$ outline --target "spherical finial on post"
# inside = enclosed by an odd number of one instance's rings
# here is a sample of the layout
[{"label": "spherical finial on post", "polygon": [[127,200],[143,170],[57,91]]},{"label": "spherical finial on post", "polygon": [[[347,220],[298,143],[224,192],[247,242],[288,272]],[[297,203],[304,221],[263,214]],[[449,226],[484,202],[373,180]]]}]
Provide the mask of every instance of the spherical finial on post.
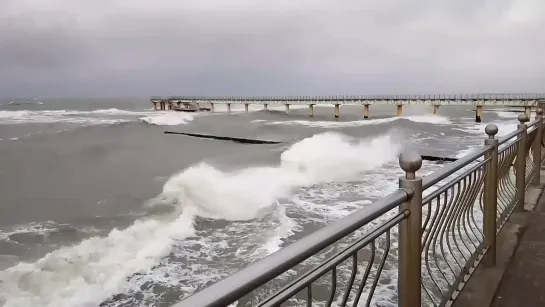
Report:
[{"label": "spherical finial on post", "polygon": [[536,111],[536,117],[543,117],[543,109],[541,108],[537,108]]},{"label": "spherical finial on post", "polygon": [[415,179],[416,175],[416,171],[420,169],[422,165],[422,156],[415,151],[408,151],[400,154],[399,159],[399,164],[402,169],[406,172],[406,179]]},{"label": "spherical finial on post", "polygon": [[518,116],[518,121],[521,123],[519,124],[523,124],[529,121],[529,119],[526,113],[523,113]]},{"label": "spherical finial on post", "polygon": [[498,132],[499,130],[497,125],[493,124],[488,124],[485,128],[485,133],[488,135],[489,139],[494,139],[494,137]]}]

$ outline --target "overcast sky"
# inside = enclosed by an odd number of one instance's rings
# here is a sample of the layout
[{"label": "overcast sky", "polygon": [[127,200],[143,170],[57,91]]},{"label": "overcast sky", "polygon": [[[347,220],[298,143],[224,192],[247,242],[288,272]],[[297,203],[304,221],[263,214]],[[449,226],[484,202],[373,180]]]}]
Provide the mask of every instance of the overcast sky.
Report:
[{"label": "overcast sky", "polygon": [[0,0],[0,96],[112,96],[185,95],[332,95],[428,93],[509,92],[545,92],[545,0]]}]

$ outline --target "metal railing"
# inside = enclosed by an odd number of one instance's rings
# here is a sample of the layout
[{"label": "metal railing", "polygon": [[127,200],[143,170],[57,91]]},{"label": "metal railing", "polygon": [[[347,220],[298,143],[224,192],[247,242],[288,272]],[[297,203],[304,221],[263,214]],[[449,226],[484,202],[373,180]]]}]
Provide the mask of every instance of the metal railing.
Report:
[{"label": "metal railing", "polygon": [[[175,96],[163,97],[163,99],[186,100],[214,100],[237,101],[266,101],[270,100],[287,101],[328,101],[351,100],[477,100],[481,101],[490,100],[540,100],[545,98],[545,93],[476,93],[472,94],[427,94],[399,95],[341,95],[319,96]],[[151,99],[156,99],[161,96],[152,96]]]},{"label": "metal railing", "polygon": [[374,203],[316,231],[183,300],[175,307],[276,306],[354,306],[397,305],[401,307],[428,306],[444,306],[455,299],[479,263],[489,267],[496,266],[496,238],[511,213],[524,210],[524,193],[529,184],[539,184],[539,170],[545,155],[543,136],[543,111],[540,107],[536,111],[536,120],[528,124],[529,119],[526,114],[520,114],[517,130],[497,140],[498,127],[492,124],[485,127],[486,138],[483,146],[474,150],[464,157],[423,178],[415,174],[422,167],[422,158],[417,152],[403,152],[398,161],[405,174],[399,180],[399,189]]}]

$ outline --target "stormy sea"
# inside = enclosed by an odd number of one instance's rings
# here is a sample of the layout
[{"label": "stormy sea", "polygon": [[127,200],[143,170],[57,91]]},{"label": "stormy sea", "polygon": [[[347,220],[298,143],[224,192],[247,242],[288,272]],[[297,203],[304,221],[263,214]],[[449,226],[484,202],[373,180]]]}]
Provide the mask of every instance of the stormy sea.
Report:
[{"label": "stormy sea", "polygon": [[[107,99],[30,99],[0,100],[0,307],[168,306],[323,226],[363,207],[395,190],[401,173],[397,159],[402,150],[412,148],[424,155],[459,157],[483,142],[485,124],[493,123],[499,126],[500,136],[515,130],[517,113],[507,109],[485,109],[482,123],[475,123],[475,112],[473,107],[442,107],[438,115],[433,115],[431,106],[405,106],[402,117],[395,117],[395,106],[370,106],[370,119],[363,120],[361,106],[342,106],[340,119],[334,119],[333,106],[316,106],[313,119],[308,117],[306,107],[292,106],[287,116],[282,107],[251,105],[248,114],[241,105],[234,106],[230,115],[221,105],[213,112],[190,113],[154,110],[147,98]],[[378,284],[374,297],[381,306],[390,306],[395,286],[395,266],[384,271],[391,278]],[[246,144],[163,133],[166,131],[194,133],[275,141],[280,144]],[[445,165],[425,161],[419,175],[425,175]]]}]

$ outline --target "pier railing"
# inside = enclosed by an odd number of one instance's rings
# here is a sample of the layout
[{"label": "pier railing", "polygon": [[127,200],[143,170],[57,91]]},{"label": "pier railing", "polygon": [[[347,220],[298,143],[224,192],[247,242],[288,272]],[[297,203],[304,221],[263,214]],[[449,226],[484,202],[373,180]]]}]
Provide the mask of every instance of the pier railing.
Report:
[{"label": "pier railing", "polygon": [[307,96],[174,96],[166,97],[154,96],[150,99],[164,99],[190,101],[204,102],[209,101],[229,101],[233,102],[244,101],[250,102],[261,101],[307,101],[311,102],[322,101],[333,102],[331,101],[354,100],[400,100],[404,101],[411,100],[477,100],[481,101],[486,100],[519,100],[523,101],[530,100],[537,100],[545,98],[545,93],[477,93],[473,94],[423,94],[401,95],[353,95]]},{"label": "pier railing", "polygon": [[464,157],[422,178],[416,175],[422,165],[422,158],[417,152],[403,152],[398,159],[404,174],[399,180],[399,189],[383,198],[302,238],[261,260],[183,300],[175,307],[229,306],[352,306],[397,305],[401,307],[428,306],[444,306],[455,299],[479,263],[491,268],[496,265],[496,238],[511,213],[524,210],[524,191],[531,184],[539,184],[540,167],[545,156],[543,137],[543,112],[540,107],[536,112],[536,119],[530,123],[527,114],[520,114],[517,130],[497,139],[498,127],[492,124],[485,127],[486,138],[483,145],[475,149]]}]

